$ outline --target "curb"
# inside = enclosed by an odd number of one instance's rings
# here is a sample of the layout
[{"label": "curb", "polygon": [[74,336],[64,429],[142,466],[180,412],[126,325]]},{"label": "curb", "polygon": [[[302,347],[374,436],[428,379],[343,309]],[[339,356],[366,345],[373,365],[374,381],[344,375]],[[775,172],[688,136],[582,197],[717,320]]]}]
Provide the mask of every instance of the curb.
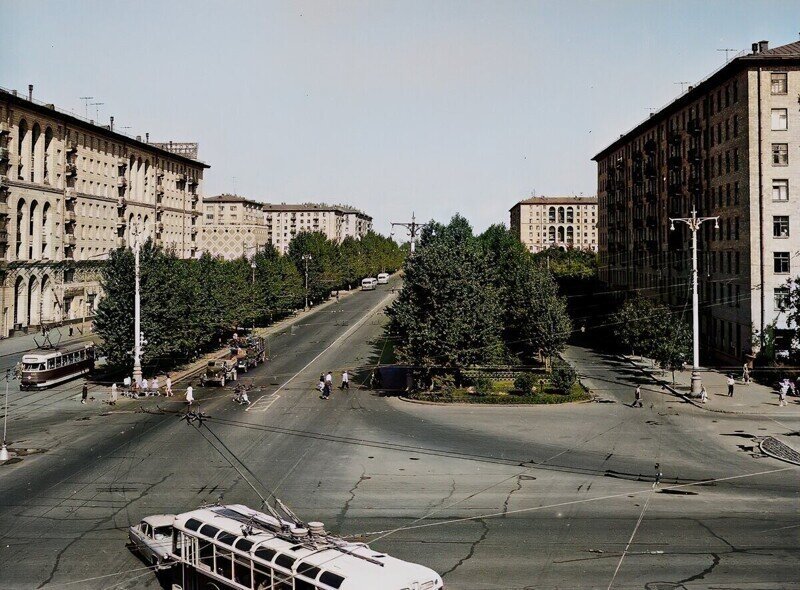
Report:
[{"label": "curb", "polygon": [[411,399],[405,396],[386,396],[391,397],[407,403],[423,405],[438,406],[475,407],[508,407],[517,408],[558,407],[581,404],[591,403],[595,401],[595,398],[586,400],[549,404],[537,404],[533,403],[527,404],[501,403],[494,404],[486,403],[450,402],[437,402]]}]

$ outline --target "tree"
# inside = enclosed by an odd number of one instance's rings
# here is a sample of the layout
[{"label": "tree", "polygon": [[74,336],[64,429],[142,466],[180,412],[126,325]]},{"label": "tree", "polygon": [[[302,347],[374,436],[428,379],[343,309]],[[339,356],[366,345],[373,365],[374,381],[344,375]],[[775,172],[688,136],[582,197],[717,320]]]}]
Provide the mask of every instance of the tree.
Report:
[{"label": "tree", "polygon": [[484,248],[473,235],[471,227],[463,217],[455,216],[447,226],[432,224],[423,232],[421,246],[414,257],[407,260],[404,266],[405,276],[404,286],[398,298],[387,312],[390,319],[388,331],[398,339],[397,354],[400,361],[421,368],[428,376],[433,368],[444,368],[452,371],[467,366],[493,362],[502,356],[503,344],[500,337],[502,308],[498,299],[498,294],[491,280],[489,261]]},{"label": "tree", "polygon": [[313,301],[323,301],[328,298],[330,291],[339,287],[341,283],[341,268],[338,262],[338,256],[337,245],[326,237],[322,232],[300,232],[289,244],[288,256],[294,263],[301,276],[305,276],[306,262],[303,258],[304,255],[311,255],[311,259],[307,261],[308,267],[308,283],[309,299]]},{"label": "tree", "polygon": [[663,319],[663,310],[661,305],[648,298],[637,295],[625,301],[620,309],[612,318],[612,322],[615,326],[614,333],[618,340],[634,354],[638,350],[640,354],[648,354],[649,340],[653,327]]},{"label": "tree", "polygon": [[597,277],[597,254],[589,250],[573,249],[564,250],[557,247],[552,247],[533,255],[535,260],[550,270],[557,279],[591,279]]},{"label": "tree", "polygon": [[688,324],[680,318],[675,317],[659,326],[656,330],[651,340],[651,348],[650,355],[662,369],[671,371],[674,380],[674,371],[682,367],[690,357],[692,349],[692,332]]}]

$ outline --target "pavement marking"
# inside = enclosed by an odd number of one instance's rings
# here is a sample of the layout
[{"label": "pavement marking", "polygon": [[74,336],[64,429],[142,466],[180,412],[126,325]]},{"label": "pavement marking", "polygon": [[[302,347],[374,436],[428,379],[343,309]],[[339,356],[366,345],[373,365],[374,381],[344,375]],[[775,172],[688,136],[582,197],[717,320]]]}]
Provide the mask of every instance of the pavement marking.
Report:
[{"label": "pavement marking", "polygon": [[262,397],[248,407],[245,411],[249,411],[254,408],[256,404],[260,401],[264,399],[270,399],[269,403],[261,406],[257,411],[262,413],[267,411],[280,397],[280,396],[274,393]]},{"label": "pavement marking", "polygon": [[[377,304],[373,307],[355,324],[341,335],[329,345],[325,348],[303,367],[277,388],[273,394],[277,394],[315,362],[332,347],[355,331],[369,319],[374,314],[376,310],[384,306],[386,301],[394,296],[394,293],[389,293]],[[252,410],[255,406],[264,396],[245,410],[246,412]]]}]

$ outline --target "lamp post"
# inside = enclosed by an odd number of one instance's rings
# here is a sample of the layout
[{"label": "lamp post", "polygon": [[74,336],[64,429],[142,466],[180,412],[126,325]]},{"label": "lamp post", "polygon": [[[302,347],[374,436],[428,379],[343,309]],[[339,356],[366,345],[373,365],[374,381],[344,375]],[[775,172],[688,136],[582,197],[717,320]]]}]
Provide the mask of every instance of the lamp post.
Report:
[{"label": "lamp post", "polygon": [[[257,266],[256,261],[256,257],[258,250],[258,244],[256,243],[250,246],[243,246],[245,253],[252,249],[255,251],[250,263],[252,273],[251,282],[251,302],[253,314],[252,321],[252,330],[255,331],[255,321],[256,309],[255,300],[256,296],[255,283],[255,273]],[[255,242],[255,236],[253,236],[254,240]]]},{"label": "lamp post", "polygon": [[138,222],[134,222],[132,230],[133,236],[132,248],[134,253],[135,267],[135,283],[134,306],[134,356],[133,379],[135,383],[140,383],[142,378],[141,357],[141,329],[140,274],[140,240]]},{"label": "lamp post", "polygon": [[312,258],[311,254],[305,254],[301,256],[304,262],[305,266],[305,311],[308,311],[309,307],[308,302],[308,263]]},{"label": "lamp post", "polygon": [[9,382],[10,380],[10,369],[6,369],[6,376],[5,399],[5,406],[3,422],[3,436],[2,447],[0,447],[0,461],[5,461],[9,460],[9,453],[7,449],[6,442],[7,421],[8,407]]},{"label": "lamp post", "polygon": [[692,233],[692,295],[693,311],[692,315],[693,325],[693,363],[691,381],[691,391],[692,395],[700,395],[702,384],[699,372],[699,309],[698,286],[697,251],[697,234],[701,225],[705,222],[714,220],[715,224],[715,229],[719,229],[719,216],[707,217],[698,217],[695,209],[693,208],[691,217],[685,218],[670,218],[670,230],[675,231],[675,222],[685,223],[689,228]]}]

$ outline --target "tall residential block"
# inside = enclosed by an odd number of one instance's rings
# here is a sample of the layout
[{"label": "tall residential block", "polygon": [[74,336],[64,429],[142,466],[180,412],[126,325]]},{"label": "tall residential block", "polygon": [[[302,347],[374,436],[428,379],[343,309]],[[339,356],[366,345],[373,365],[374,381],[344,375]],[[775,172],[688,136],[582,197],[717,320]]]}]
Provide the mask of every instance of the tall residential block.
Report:
[{"label": "tall residential block", "polygon": [[510,209],[510,225],[512,233],[517,236],[529,251],[538,252],[553,247],[564,249],[576,249],[597,251],[597,198],[577,196],[537,196],[519,202]]},{"label": "tall residential block", "polygon": [[622,135],[593,158],[597,162],[600,276],[611,288],[656,296],[677,307],[691,305],[691,236],[685,224],[677,224],[671,231],[669,217],[689,217],[695,209],[700,216],[720,216],[719,228],[707,222],[698,233],[701,343],[704,351],[725,362],[738,363],[752,355],[771,326],[775,326],[779,348],[789,348],[786,315],[783,310],[788,292],[786,280],[800,275],[800,187],[800,41],[769,50],[766,40],[753,44],[751,52],[737,56],[662,109]]},{"label": "tall residential block", "polygon": [[345,205],[334,205],[307,203],[301,204],[281,204],[263,204],[263,214],[270,242],[282,253],[288,252],[289,244],[294,236],[302,232],[321,232],[330,240],[340,242],[348,236],[358,240],[372,230],[372,218],[359,210]]},{"label": "tall residential block", "polygon": [[219,196],[203,198],[203,221],[200,245],[201,252],[231,260],[244,256],[249,257],[270,242],[263,216],[263,204],[237,195],[225,194]]},{"label": "tall residential block", "polygon": [[189,144],[175,144],[176,151],[169,150],[170,144],[153,144],[115,132],[112,123],[104,127],[57,109],[51,104],[41,104],[11,91],[0,90],[0,260],[3,268],[0,283],[0,336],[37,329],[41,324],[79,322],[92,316],[100,297],[99,266],[110,251],[130,243],[135,225],[144,239],[149,239],[183,257],[194,256],[197,250],[200,186],[206,165],[182,151]]}]

